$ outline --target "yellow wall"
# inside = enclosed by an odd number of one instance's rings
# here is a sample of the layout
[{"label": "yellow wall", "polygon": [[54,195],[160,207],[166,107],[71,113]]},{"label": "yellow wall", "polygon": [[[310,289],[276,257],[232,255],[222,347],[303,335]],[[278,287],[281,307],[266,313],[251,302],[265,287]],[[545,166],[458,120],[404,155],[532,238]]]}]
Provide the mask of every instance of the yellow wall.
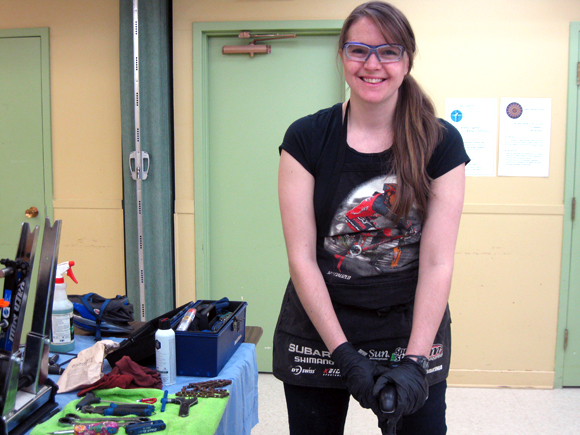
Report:
[{"label": "yellow wall", "polygon": [[[562,235],[569,23],[580,20],[580,3],[576,0],[438,0],[397,0],[392,2],[405,12],[414,26],[420,49],[414,73],[433,98],[441,115],[448,97],[543,97],[552,99],[550,174],[549,178],[469,178],[451,299],[454,338],[451,383],[466,385],[501,385],[551,387],[553,383]],[[0,28],[50,27],[53,165],[55,218],[64,220],[59,259],[77,261],[78,293],[94,291],[109,297],[124,291],[124,285],[121,132],[119,82],[119,3],[112,0],[0,0]],[[174,38],[176,230],[177,305],[195,298],[193,175],[192,21],[343,19],[359,1],[347,0],[174,0]]]},{"label": "yellow wall", "polygon": [[114,1],[74,0],[0,0],[0,28],[29,28],[48,27],[50,32],[50,56],[53,172],[54,218],[63,220],[59,254],[59,261],[74,260],[76,264],[74,272],[80,284],[69,284],[69,294],[96,292],[106,297],[125,293],[124,242],[122,198],[121,133],[119,67],[119,3]]},{"label": "yellow wall", "polygon": [[[414,74],[433,98],[440,114],[444,114],[446,97],[471,97],[503,97],[539,97],[552,99],[550,174],[548,178],[495,177],[491,178],[469,178],[457,252],[451,300],[454,341],[450,384],[490,386],[503,385],[553,387],[562,239],[569,23],[580,20],[580,3],[576,0],[490,0],[486,1],[444,0],[392,0],[410,18],[420,47]],[[177,259],[178,304],[190,300],[194,290],[193,232],[193,155],[192,22],[331,19],[344,19],[359,2],[354,0],[210,0],[173,0],[174,15],[175,121],[176,187],[176,230],[180,235]]]}]

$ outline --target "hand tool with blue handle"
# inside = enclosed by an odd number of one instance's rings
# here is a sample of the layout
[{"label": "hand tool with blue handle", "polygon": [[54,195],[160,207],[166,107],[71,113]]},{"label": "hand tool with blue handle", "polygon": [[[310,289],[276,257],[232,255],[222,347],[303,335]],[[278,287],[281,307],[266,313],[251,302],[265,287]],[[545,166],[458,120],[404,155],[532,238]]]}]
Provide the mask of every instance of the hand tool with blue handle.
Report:
[{"label": "hand tool with blue handle", "polygon": [[137,423],[131,424],[125,427],[126,435],[137,435],[161,431],[166,429],[166,424],[161,420],[156,420],[148,422],[141,423]]},{"label": "hand tool with blue handle", "polygon": [[87,413],[105,415],[107,416],[112,415],[120,416],[127,415],[147,416],[151,416],[155,412],[155,408],[153,405],[127,404],[117,404],[113,403],[108,407],[101,407],[85,406],[82,408],[82,412]]},{"label": "hand tool with blue handle", "polygon": [[168,390],[166,390],[165,389],[163,398],[161,400],[162,405],[161,408],[161,412],[165,412],[165,407],[168,401]]}]

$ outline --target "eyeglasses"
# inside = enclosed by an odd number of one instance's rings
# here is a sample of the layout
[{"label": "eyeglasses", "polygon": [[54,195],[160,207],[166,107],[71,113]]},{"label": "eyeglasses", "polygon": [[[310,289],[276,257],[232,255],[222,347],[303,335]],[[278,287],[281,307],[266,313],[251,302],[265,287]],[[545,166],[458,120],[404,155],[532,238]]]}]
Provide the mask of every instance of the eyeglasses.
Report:
[{"label": "eyeglasses", "polygon": [[366,62],[374,52],[381,63],[387,63],[399,61],[404,53],[404,49],[401,45],[383,44],[385,45],[371,46],[363,43],[353,42],[348,42],[343,45],[343,50],[347,58],[355,61]]}]

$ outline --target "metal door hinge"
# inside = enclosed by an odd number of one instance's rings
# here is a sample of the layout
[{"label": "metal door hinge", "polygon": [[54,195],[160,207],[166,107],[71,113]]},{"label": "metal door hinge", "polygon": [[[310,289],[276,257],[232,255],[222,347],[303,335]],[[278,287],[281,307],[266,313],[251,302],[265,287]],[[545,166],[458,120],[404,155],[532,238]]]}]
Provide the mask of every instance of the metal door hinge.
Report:
[{"label": "metal door hinge", "polygon": [[573,223],[575,219],[575,211],[576,201],[575,197],[572,198],[571,213],[571,219]]},{"label": "metal door hinge", "polygon": [[566,329],[564,335],[564,351],[568,350],[567,349],[568,341],[568,329]]}]

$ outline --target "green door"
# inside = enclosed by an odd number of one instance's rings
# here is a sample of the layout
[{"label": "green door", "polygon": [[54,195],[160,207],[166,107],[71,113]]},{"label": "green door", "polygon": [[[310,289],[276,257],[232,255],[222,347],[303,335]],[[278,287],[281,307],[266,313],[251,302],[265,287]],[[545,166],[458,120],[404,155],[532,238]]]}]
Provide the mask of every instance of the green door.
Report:
[{"label": "green door", "polygon": [[[568,127],[566,166],[566,188],[565,197],[567,214],[564,219],[564,234],[562,266],[562,284],[560,318],[560,324],[564,325],[563,340],[563,346],[557,350],[557,370],[562,367],[562,386],[580,387],[580,236],[580,209],[577,204],[573,212],[574,202],[578,203],[580,199],[580,23],[572,23],[571,27],[570,52],[570,65],[568,115]],[[558,377],[555,384],[559,384]]]},{"label": "green door", "polygon": [[[25,220],[33,229],[37,224],[43,231],[46,214],[52,215],[52,183],[50,175],[50,124],[48,74],[48,29],[24,29],[22,30],[0,30],[0,184],[1,194],[0,217],[0,258],[14,258],[22,224]],[[24,328],[28,331],[32,312],[31,302],[28,307]],[[34,206],[38,211],[37,217],[26,217],[26,211]],[[28,301],[34,301],[35,281],[31,285]],[[0,282],[1,289],[4,282]],[[39,239],[38,250],[41,244]]]},{"label": "green door", "polygon": [[[270,372],[272,368],[272,336],[289,274],[278,206],[277,189],[278,147],[288,126],[297,118],[342,101],[345,88],[336,54],[337,38],[341,22],[229,23],[194,23],[194,77],[198,77],[194,85],[196,255],[197,299],[219,299],[226,296],[231,300],[248,302],[246,325],[263,327],[264,333],[257,346],[259,371]],[[236,35],[245,30],[254,34],[297,33],[297,38],[261,42],[271,46],[271,54],[222,54],[222,46],[247,44],[250,40],[239,39]]]}]

